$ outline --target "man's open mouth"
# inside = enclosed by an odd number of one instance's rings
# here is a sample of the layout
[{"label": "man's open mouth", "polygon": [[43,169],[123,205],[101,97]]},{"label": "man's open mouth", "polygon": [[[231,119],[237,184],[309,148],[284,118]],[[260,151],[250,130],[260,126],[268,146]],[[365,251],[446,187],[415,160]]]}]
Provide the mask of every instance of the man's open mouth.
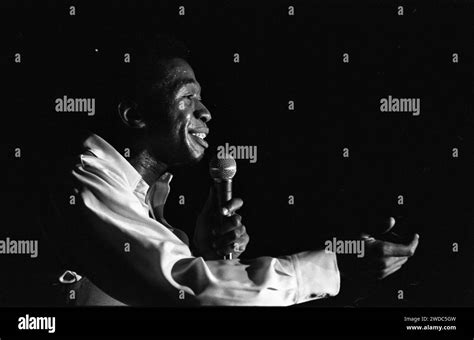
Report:
[{"label": "man's open mouth", "polygon": [[207,136],[207,132],[195,131],[188,131],[188,132],[192,137],[192,139],[198,143],[198,144],[204,148],[208,148],[208,144],[205,140],[206,136]]},{"label": "man's open mouth", "polygon": [[202,139],[205,139],[206,135],[205,133],[190,133],[194,136],[196,136]]}]

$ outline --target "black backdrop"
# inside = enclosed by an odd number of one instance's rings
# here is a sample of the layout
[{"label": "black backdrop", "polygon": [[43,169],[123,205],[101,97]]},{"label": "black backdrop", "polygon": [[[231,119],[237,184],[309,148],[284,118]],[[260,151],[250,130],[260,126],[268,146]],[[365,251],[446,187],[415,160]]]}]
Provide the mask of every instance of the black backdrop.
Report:
[{"label": "black backdrop", "polygon": [[[65,2],[53,1],[5,1],[0,5],[3,20],[1,58],[3,88],[2,143],[4,221],[0,230],[0,238],[43,239],[40,226],[45,220],[40,205],[45,193],[38,184],[38,176],[55,186],[47,170],[56,166],[71,149],[65,139],[53,138],[59,130],[65,136],[83,127],[106,129],[115,115],[113,78],[129,65],[123,63],[123,53],[129,52],[125,36],[152,31],[173,34],[187,44],[193,53],[192,65],[203,88],[204,102],[213,115],[208,139],[212,147],[225,144],[258,146],[257,163],[239,160],[233,193],[246,201],[241,211],[251,239],[245,258],[266,255],[277,256],[319,247],[327,237],[353,232],[385,216],[396,216],[400,233],[419,233],[421,237],[416,256],[398,273],[380,283],[371,296],[359,304],[369,306],[411,306],[472,305],[472,178],[473,136],[473,5],[463,2],[438,2],[429,6],[402,2],[369,2],[359,4],[336,1],[329,4],[307,1],[138,1]],[[40,256],[35,259],[2,255],[0,306],[48,304],[48,296],[38,287],[49,282],[48,269],[52,256],[40,240]],[[166,212],[169,223],[192,234],[195,219],[208,192],[207,156],[200,165],[176,171]],[[96,114],[93,118],[79,113],[55,113],[53,100],[64,95],[96,98]],[[406,113],[380,113],[379,99],[386,96],[421,98],[421,115],[416,117]],[[345,304],[341,299],[314,302],[314,306]],[[22,63],[14,64],[14,53],[22,53]],[[351,151],[348,160],[341,156],[345,146]],[[397,300],[397,290],[405,290],[405,299]],[[342,53],[349,53],[350,63],[342,63]],[[14,158],[14,148],[21,148],[22,158]],[[185,195],[186,205],[178,205],[178,195]],[[178,16],[178,6],[185,6],[185,16]],[[233,53],[240,53],[240,63],[233,63]],[[452,63],[452,53],[459,53],[459,63]],[[295,111],[288,110],[288,100],[295,101]],[[76,6],[76,16],[69,16],[70,5]],[[288,16],[289,5],[295,6],[295,16]],[[404,5],[404,16],[397,15],[398,5]],[[453,147],[459,148],[459,158],[452,158]],[[404,205],[397,204],[397,195],[404,195]],[[295,205],[288,205],[288,195],[295,197]],[[452,252],[453,242],[459,243],[459,252]]]}]

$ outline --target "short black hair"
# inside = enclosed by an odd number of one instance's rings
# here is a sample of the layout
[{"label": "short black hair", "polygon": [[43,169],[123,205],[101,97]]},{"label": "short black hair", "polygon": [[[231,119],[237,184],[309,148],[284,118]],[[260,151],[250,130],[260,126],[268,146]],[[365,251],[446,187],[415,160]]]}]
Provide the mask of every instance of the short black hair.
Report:
[{"label": "short black hair", "polygon": [[191,55],[190,51],[184,43],[172,36],[161,34],[156,34],[152,35],[141,35],[134,38],[132,50],[130,67],[126,71],[124,81],[121,86],[120,97],[125,98],[132,99],[141,104],[147,102],[152,91],[163,86],[164,76],[165,76],[164,61],[177,58],[183,59],[189,62]]},{"label": "short black hair", "polygon": [[[155,102],[157,91],[151,92],[164,76],[164,61],[176,58],[180,58],[189,62],[191,57],[190,51],[185,44],[173,36],[167,34],[145,33],[124,33],[113,35],[114,55],[119,57],[107,61],[98,72],[107,72],[107,91],[103,91],[103,106],[108,108],[104,114],[94,121],[93,131],[106,137],[119,145],[124,143],[129,145],[129,141],[123,141],[129,136],[132,140],[142,133],[136,129],[127,129],[120,118],[117,109],[119,103],[137,103],[146,119],[153,118],[154,120],[161,119],[160,115],[154,115],[157,111],[166,110],[166,104],[162,99],[167,99],[165,92],[159,102]],[[129,54],[130,62],[124,62],[125,53]],[[148,114],[154,114],[149,118]]]}]

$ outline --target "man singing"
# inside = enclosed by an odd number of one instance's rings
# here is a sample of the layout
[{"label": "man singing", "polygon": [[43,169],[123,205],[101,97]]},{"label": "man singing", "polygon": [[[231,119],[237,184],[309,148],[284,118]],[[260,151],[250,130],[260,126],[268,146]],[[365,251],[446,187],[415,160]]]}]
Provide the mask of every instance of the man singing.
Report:
[{"label": "man singing", "polygon": [[[334,254],[323,250],[313,250],[277,258],[264,257],[248,260],[238,259],[250,240],[238,212],[244,201],[235,197],[221,210],[217,210],[212,191],[197,221],[193,240],[165,220],[163,211],[172,177],[168,169],[200,161],[208,147],[207,139],[211,114],[201,100],[201,87],[192,68],[187,61],[187,50],[165,39],[157,39],[142,46],[135,57],[137,66],[133,86],[135,90],[123,97],[118,107],[118,114],[137,148],[131,158],[126,159],[102,136],[90,134],[81,142],[81,150],[69,172],[72,188],[79,202],[70,207],[74,218],[62,224],[57,233],[62,235],[60,242],[67,244],[68,270],[59,279],[68,287],[67,291],[75,290],[75,305],[183,306],[188,305],[271,306],[285,306],[337,295],[340,289],[340,276],[345,270]],[[383,278],[397,271],[414,253],[418,243],[418,235],[407,245],[386,242],[369,237],[365,238],[367,261],[354,261],[358,272],[369,271],[376,278]],[[222,224],[214,223],[216,214],[222,214]],[[223,254],[233,254],[232,260],[223,260]]]}]

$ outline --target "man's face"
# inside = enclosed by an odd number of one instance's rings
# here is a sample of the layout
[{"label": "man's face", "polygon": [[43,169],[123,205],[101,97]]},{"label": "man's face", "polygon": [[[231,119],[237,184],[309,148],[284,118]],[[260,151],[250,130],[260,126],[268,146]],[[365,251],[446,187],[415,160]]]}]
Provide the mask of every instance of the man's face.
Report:
[{"label": "man's face", "polygon": [[161,104],[159,109],[154,105],[155,112],[151,112],[150,118],[147,127],[148,144],[157,159],[171,166],[199,161],[203,156],[208,144],[205,140],[209,130],[206,124],[211,118],[210,113],[201,101],[201,88],[190,65],[182,59],[172,59],[163,62],[164,78],[164,84],[156,94],[156,98]]}]

